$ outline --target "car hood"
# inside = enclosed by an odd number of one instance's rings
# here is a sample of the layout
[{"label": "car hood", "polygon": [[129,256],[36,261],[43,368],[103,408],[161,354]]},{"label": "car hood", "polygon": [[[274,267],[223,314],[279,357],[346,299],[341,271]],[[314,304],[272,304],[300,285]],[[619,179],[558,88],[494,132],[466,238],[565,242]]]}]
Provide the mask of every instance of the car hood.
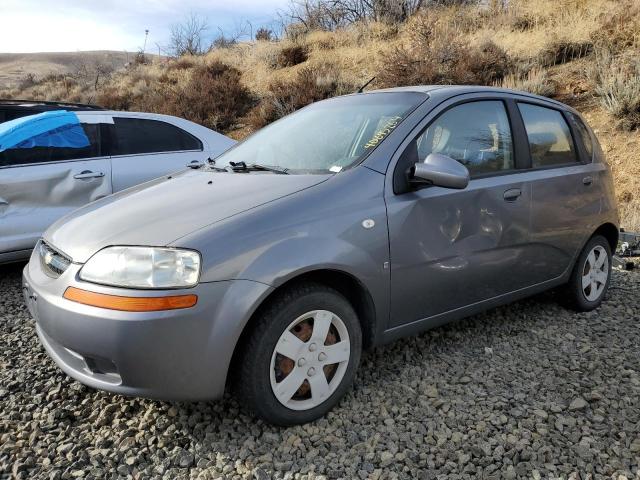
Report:
[{"label": "car hood", "polygon": [[123,191],[92,203],[64,217],[52,225],[43,236],[45,240],[69,256],[77,263],[84,263],[98,250],[111,245],[137,245],[164,246],[192,232],[256,207],[321,183],[331,177],[327,175],[282,175],[261,172],[243,173],[218,173],[210,171],[188,171],[171,177],[164,177]]}]

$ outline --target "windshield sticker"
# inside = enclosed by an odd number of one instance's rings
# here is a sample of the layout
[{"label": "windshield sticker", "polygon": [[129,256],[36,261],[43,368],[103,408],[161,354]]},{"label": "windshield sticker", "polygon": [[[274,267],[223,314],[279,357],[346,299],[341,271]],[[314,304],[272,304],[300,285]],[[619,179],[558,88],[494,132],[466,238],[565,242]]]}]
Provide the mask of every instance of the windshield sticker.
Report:
[{"label": "windshield sticker", "polygon": [[390,118],[373,136],[364,146],[365,149],[373,148],[376,146],[388,135],[397,127],[400,122],[402,118],[401,116],[396,116]]},{"label": "windshield sticker", "polygon": [[329,169],[330,172],[337,173],[341,171],[342,169],[342,167],[340,166],[334,166],[336,165],[332,166]]}]

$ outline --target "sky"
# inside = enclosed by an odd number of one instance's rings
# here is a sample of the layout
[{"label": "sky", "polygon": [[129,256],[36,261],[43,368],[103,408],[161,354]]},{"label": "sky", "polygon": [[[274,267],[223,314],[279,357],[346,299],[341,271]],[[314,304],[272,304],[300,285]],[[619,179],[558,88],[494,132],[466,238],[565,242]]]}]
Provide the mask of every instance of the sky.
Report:
[{"label": "sky", "polygon": [[146,52],[158,53],[157,45],[166,46],[169,42],[171,25],[182,22],[192,13],[207,19],[209,25],[208,36],[212,38],[220,32],[219,27],[227,34],[235,33],[242,22],[250,21],[254,30],[263,25],[267,25],[276,20],[278,11],[287,7],[290,0],[40,0],[0,0],[0,53],[84,51],[89,50],[119,50],[136,51],[144,47],[145,29],[149,30]]}]

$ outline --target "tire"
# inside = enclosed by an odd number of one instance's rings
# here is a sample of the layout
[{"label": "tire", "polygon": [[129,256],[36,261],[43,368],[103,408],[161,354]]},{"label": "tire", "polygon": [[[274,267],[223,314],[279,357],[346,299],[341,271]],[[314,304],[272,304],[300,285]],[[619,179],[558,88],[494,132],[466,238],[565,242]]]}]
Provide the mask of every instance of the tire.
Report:
[{"label": "tire", "polygon": [[589,240],[583,249],[577,260],[565,290],[566,299],[569,307],[577,311],[590,311],[600,306],[609,286],[611,275],[612,256],[610,245],[606,238],[600,235],[596,235]]},{"label": "tire", "polygon": [[[264,421],[281,426],[288,426],[306,423],[323,416],[336,405],[351,386],[359,363],[362,349],[362,335],[359,321],[353,308],[346,298],[332,288],[317,283],[304,283],[287,289],[274,298],[262,312],[255,326],[242,346],[240,361],[241,370],[234,380],[238,400]],[[331,363],[332,358],[339,362]]]}]

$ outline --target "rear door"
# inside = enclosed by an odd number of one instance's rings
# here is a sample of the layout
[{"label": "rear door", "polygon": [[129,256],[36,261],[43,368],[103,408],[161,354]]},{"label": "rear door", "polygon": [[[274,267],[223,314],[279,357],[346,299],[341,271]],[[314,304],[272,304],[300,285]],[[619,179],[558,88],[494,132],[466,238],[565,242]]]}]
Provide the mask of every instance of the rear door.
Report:
[{"label": "rear door", "polygon": [[583,242],[597,227],[601,198],[599,186],[605,165],[592,162],[591,156],[580,143],[575,141],[575,127],[569,113],[542,103],[519,101],[518,105],[527,135],[531,156],[532,215],[531,220],[531,238],[535,261],[530,264],[530,274],[533,284],[557,278],[567,271]]},{"label": "rear door", "polygon": [[161,120],[130,116],[114,116],[110,143],[113,175],[113,188],[115,192],[167,174],[185,169],[190,162],[204,163],[208,155],[205,151],[202,141],[186,131],[172,124]]},{"label": "rear door", "polygon": [[441,314],[509,293],[528,286],[529,226],[531,192],[525,171],[520,169],[523,148],[514,143],[516,127],[511,118],[514,105],[501,97],[477,99],[472,95],[473,100],[454,103],[443,111],[406,147],[395,168],[394,179],[416,161],[423,161],[430,152],[444,154],[464,164],[472,176],[467,188],[460,190],[431,186],[398,193],[396,188],[387,198],[391,267],[391,326],[398,326]]},{"label": "rear door", "polygon": [[0,152],[0,255],[33,248],[38,239],[47,227],[67,213],[85,204],[108,195],[112,192],[110,159],[102,154],[100,124],[82,124],[82,126],[91,144],[87,147],[79,148],[38,147],[11,149]]}]

